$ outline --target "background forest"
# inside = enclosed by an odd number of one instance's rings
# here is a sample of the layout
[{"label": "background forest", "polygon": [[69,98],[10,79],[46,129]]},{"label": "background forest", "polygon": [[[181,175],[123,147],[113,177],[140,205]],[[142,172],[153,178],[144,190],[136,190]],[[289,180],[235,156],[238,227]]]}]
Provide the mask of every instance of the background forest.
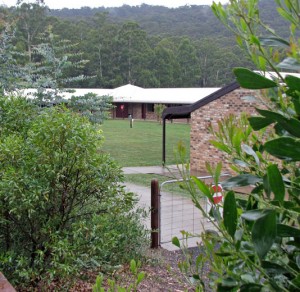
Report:
[{"label": "background forest", "polygon": [[[32,4],[22,3],[15,7],[0,7],[0,27],[6,38],[2,36],[1,51],[6,59],[1,61],[6,67],[23,66],[31,77],[27,79],[26,86],[41,87],[36,82],[33,72],[38,72],[39,77],[43,72],[41,65],[48,65],[47,75],[51,66],[54,77],[49,79],[57,81],[56,85],[44,82],[43,87],[50,88],[63,86],[89,88],[114,88],[129,83],[146,88],[153,87],[220,87],[234,80],[232,69],[241,66],[249,68],[251,63],[237,45],[235,39],[214,16],[209,6],[185,6],[174,9],[170,9],[162,6],[150,6],[145,4],[133,7],[127,5],[117,8],[92,8],[49,10],[40,0]],[[288,25],[281,18],[273,17],[277,14],[274,1],[264,0],[259,2],[266,23],[273,27],[284,37],[288,31]],[[11,52],[10,60],[7,60],[7,49]],[[14,75],[20,75],[19,68]],[[14,71],[9,67],[10,72]]]}]

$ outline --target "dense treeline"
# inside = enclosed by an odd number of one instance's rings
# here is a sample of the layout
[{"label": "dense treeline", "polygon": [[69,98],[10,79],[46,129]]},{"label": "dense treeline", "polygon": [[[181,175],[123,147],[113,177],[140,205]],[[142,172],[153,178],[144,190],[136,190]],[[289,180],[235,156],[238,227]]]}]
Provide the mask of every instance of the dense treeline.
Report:
[{"label": "dense treeline", "polygon": [[[49,11],[40,1],[33,4],[22,3],[16,7],[6,8],[2,7],[0,16],[2,29],[9,23],[14,26],[14,50],[24,55],[18,55],[17,62],[23,64],[40,61],[40,54],[35,54],[35,47],[43,42],[51,43],[52,47],[58,48],[55,53],[68,58],[69,63],[75,60],[81,64],[70,69],[64,67],[60,69],[65,80],[70,77],[68,86],[87,87],[112,88],[129,83],[144,87],[207,87],[222,86],[233,81],[232,68],[239,66],[249,66],[247,58],[244,54],[235,44],[235,39],[226,32],[212,14],[209,6],[186,6],[175,9],[170,9],[159,6],[144,5],[133,7],[125,5],[119,8],[101,8],[93,9],[86,7],[79,9],[66,9]],[[272,1],[265,0],[260,4],[266,6],[266,11],[275,11],[271,5]],[[90,76],[90,78],[77,79],[72,77],[81,75]],[[274,22],[284,29],[283,23],[276,23],[276,18],[273,17]]]},{"label": "dense treeline", "polygon": [[[150,35],[170,36],[177,36],[186,35],[194,39],[199,39],[212,36],[217,37],[230,36],[232,35],[213,14],[209,5],[188,5],[177,8],[170,9],[162,6],[152,6],[145,4],[138,6],[130,6],[126,5],[116,8],[106,8],[102,7],[96,8],[83,7],[80,9],[67,9],[53,10],[49,11],[49,15],[74,21],[82,20],[91,18],[97,13],[107,13],[108,17],[111,21],[120,23],[129,20],[138,22],[142,28]],[[276,16],[278,15],[274,1],[266,0],[260,0],[259,7],[262,19],[267,23],[275,27],[277,32],[288,35],[288,24],[281,18]]]}]

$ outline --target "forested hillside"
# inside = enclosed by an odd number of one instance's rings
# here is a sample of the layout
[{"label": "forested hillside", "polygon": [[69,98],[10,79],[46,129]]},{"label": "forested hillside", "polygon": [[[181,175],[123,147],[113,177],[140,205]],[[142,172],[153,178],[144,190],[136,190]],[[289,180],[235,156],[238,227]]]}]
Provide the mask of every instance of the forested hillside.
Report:
[{"label": "forested hillside", "polygon": [[[144,5],[133,7],[127,5],[117,8],[101,8],[93,9],[86,7],[75,9],[50,10],[39,1],[34,4],[22,3],[18,6],[9,8],[2,7],[0,17],[3,33],[6,27],[10,27],[13,55],[18,65],[40,65],[42,59],[47,59],[45,52],[41,52],[41,44],[47,44],[51,50],[52,57],[48,60],[55,68],[53,72],[59,72],[59,86],[112,88],[129,83],[144,87],[217,87],[225,85],[234,80],[232,68],[239,66],[250,66],[247,57],[236,45],[234,37],[230,32],[226,31],[213,14],[209,6],[185,6],[175,9],[170,9],[160,6]],[[286,24],[277,20],[274,1],[262,0],[261,2],[267,23],[278,29],[283,35],[288,28]],[[76,76],[89,76],[89,78],[76,78]],[[74,65],[71,70],[70,64]]]},{"label": "forested hillside", "polygon": [[[138,6],[131,6],[125,5],[115,8],[103,8],[105,7],[94,8],[84,7],[80,9],[72,9],[50,10],[49,15],[75,21],[79,19],[81,20],[91,18],[97,13],[107,13],[110,20],[114,22],[135,21],[150,35],[171,36],[180,36],[185,35],[195,39],[212,36],[217,37],[231,36],[231,34],[220,22],[214,15],[209,5],[193,5],[170,9],[162,6],[152,6],[145,4]],[[288,24],[281,18],[275,16],[278,15],[274,1],[266,0],[261,0],[260,5],[262,13],[262,17],[265,21],[279,30],[281,34],[288,34]]]}]

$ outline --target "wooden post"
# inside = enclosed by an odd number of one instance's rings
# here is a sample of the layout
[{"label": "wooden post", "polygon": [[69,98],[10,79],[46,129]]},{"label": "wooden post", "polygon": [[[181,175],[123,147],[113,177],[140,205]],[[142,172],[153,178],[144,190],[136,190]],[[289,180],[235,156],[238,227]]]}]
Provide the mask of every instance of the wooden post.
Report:
[{"label": "wooden post", "polygon": [[151,248],[158,248],[160,245],[160,239],[159,241],[160,235],[160,199],[159,184],[157,179],[153,179],[151,182]]},{"label": "wooden post", "polygon": [[163,118],[163,128],[162,143],[162,160],[163,166],[165,166],[166,160],[166,120],[167,119]]}]

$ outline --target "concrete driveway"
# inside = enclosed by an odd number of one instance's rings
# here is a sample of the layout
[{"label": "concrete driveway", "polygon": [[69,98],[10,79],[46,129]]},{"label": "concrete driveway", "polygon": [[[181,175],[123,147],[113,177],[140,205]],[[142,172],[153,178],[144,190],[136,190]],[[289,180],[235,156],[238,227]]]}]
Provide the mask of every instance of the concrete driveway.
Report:
[{"label": "concrete driveway", "polygon": [[[203,217],[200,210],[195,208],[190,198],[177,194],[167,192],[162,189],[161,194],[161,246],[168,250],[176,250],[177,248],[171,243],[172,237],[176,236],[180,239],[182,236],[181,231],[183,230],[190,233],[199,235],[206,229],[214,229],[213,224]],[[137,194],[139,198],[139,205],[147,209],[150,209],[151,203],[151,188],[130,183],[125,184],[127,190]],[[162,167],[158,167],[136,167],[122,168],[125,174],[143,173],[158,174],[163,174],[170,171]],[[189,238],[188,243],[188,247],[195,247],[199,242],[201,237],[197,236],[193,238]],[[150,230],[150,217],[145,223]],[[205,200],[201,203],[205,205]]]}]

